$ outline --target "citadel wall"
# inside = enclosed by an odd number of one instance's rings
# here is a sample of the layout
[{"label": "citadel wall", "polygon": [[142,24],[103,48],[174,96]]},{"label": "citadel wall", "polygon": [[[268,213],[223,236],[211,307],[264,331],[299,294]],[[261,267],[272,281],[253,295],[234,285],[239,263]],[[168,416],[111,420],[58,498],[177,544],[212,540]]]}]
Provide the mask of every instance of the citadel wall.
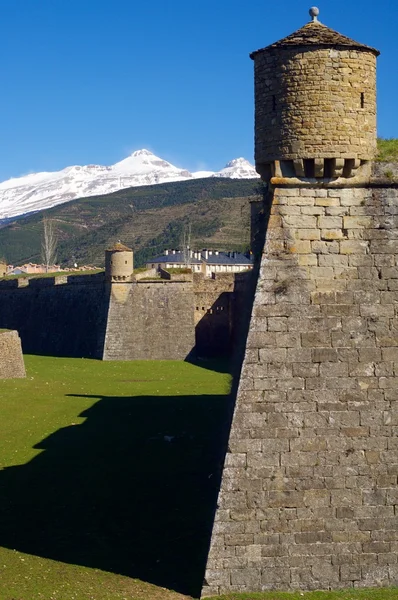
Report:
[{"label": "citadel wall", "polygon": [[107,360],[184,359],[193,352],[202,356],[229,354],[238,337],[241,318],[246,300],[246,291],[250,273],[218,275],[213,279],[206,279],[201,274],[182,282],[182,276],[171,275],[171,281],[140,279],[141,273],[131,282],[110,283],[105,281],[103,273],[95,275],[5,280],[0,281],[0,327],[19,330],[25,353],[78,357],[98,358]]},{"label": "citadel wall", "polygon": [[398,581],[396,519],[398,459],[396,437],[398,424],[397,391],[398,359],[398,185],[332,189],[305,183],[296,187],[276,187],[270,197],[270,215],[230,437],[202,596],[238,591],[249,592],[271,589],[318,589],[396,585]]},{"label": "citadel wall", "polygon": [[24,353],[60,356],[102,358],[109,299],[103,278],[92,275],[88,277],[68,277],[69,283],[61,283],[58,278],[32,279],[21,287],[22,279],[0,281],[0,327],[17,330],[21,338]]}]

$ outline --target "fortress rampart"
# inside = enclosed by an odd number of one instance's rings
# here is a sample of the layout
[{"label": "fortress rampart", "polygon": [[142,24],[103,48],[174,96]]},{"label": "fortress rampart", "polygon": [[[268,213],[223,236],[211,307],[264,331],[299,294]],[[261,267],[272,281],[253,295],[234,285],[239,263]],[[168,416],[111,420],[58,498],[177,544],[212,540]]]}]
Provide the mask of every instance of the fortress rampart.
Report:
[{"label": "fortress rampart", "polygon": [[218,275],[213,279],[207,279],[202,275],[172,275],[169,280],[157,279],[152,271],[140,274],[125,276],[132,281],[107,281],[105,274],[18,279],[0,281],[0,327],[19,330],[24,352],[45,355],[98,358],[103,360],[172,359],[184,359],[192,352],[204,356],[228,354],[238,331],[242,305],[246,297],[246,285],[251,273]]},{"label": "fortress rampart", "polygon": [[398,585],[396,554],[398,538],[396,525],[398,466],[397,426],[398,342],[398,178],[389,172],[380,178],[380,168],[370,170],[376,141],[375,114],[375,56],[379,53],[331,30],[317,22],[318,9],[311,9],[313,21],[288,37],[252,55],[256,64],[256,167],[268,185],[268,198],[252,206],[254,246],[260,262],[258,279],[217,506],[202,596],[269,590],[305,590]]},{"label": "fortress rampart", "polygon": [[387,187],[324,189],[314,187],[276,187],[269,198],[270,215],[235,410],[207,568],[204,596],[235,591],[257,591],[269,589],[320,589],[397,584],[395,511],[397,502],[398,455],[395,441],[398,415],[397,401],[398,329],[398,240],[396,233],[398,214],[398,184]]}]

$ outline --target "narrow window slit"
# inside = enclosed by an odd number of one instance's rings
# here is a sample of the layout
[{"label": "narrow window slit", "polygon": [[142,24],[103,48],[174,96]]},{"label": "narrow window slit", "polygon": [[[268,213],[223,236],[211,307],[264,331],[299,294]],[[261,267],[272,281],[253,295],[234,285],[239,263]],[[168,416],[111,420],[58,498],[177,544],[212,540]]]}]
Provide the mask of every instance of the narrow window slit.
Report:
[{"label": "narrow window slit", "polygon": [[361,108],[364,108],[365,104],[365,96],[364,92],[361,92]]}]

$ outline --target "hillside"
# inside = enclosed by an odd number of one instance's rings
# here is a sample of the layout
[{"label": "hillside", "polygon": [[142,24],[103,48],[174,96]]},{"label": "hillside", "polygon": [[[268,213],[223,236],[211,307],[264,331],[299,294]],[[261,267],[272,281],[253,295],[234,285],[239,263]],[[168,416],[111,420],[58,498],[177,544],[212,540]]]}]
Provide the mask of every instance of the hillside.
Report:
[{"label": "hillside", "polygon": [[40,254],[43,213],[55,221],[58,238],[58,260],[62,265],[90,263],[104,265],[104,249],[118,238],[136,251],[135,263],[138,267],[147,259],[160,253],[167,247],[179,247],[184,228],[190,222],[192,230],[191,245],[199,248],[207,246],[222,249],[242,249],[249,246],[249,198],[260,194],[262,184],[257,180],[237,180],[218,178],[208,178],[125,189],[114,193],[75,200],[10,222],[0,227],[0,255],[4,255],[9,263],[40,262]]},{"label": "hillside", "polygon": [[392,163],[398,162],[398,139],[392,138],[387,139],[379,138],[378,141],[378,153],[377,160],[381,162],[394,162]]}]

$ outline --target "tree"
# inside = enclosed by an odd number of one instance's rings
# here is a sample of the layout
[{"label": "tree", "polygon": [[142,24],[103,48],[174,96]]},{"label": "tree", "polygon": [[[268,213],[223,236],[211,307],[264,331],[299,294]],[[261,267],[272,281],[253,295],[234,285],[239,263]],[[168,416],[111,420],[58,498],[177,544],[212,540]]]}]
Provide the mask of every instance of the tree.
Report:
[{"label": "tree", "polygon": [[183,258],[184,264],[186,268],[191,268],[191,223],[187,223],[189,224],[184,226],[182,236],[182,246]]},{"label": "tree", "polygon": [[42,261],[46,268],[47,273],[50,265],[54,265],[57,259],[57,237],[55,228],[54,221],[46,217],[43,217],[43,222],[42,251]]}]

